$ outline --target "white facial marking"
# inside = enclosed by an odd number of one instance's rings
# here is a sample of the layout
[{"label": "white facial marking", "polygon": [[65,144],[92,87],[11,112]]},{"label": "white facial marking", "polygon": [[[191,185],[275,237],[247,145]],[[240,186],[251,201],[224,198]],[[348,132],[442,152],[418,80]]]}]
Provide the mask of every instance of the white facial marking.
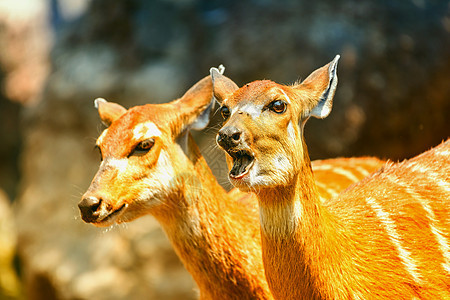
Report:
[{"label": "white facial marking", "polygon": [[261,182],[263,182],[263,178],[259,175],[260,169],[259,162],[256,160],[255,160],[252,167],[249,171],[249,183],[252,187],[253,186],[257,184],[261,184],[265,185]]},{"label": "white facial marking", "polygon": [[283,94],[285,97],[285,101],[286,99],[287,103],[291,104],[291,100],[290,99],[284,91],[280,89],[280,90]]},{"label": "white facial marking", "polygon": [[125,172],[127,172],[126,171],[128,167],[128,159],[126,158],[119,159],[113,158],[109,158],[101,162],[101,167],[105,167],[115,169],[118,171],[119,176]]},{"label": "white facial marking", "polygon": [[381,222],[385,229],[391,241],[394,245],[398,252],[399,257],[408,272],[413,278],[417,282],[421,282],[421,280],[416,263],[412,259],[410,251],[405,248],[402,244],[402,240],[398,232],[394,221],[390,217],[389,213],[384,210],[376,201],[373,197],[368,197],[366,200],[367,204],[374,210],[378,218]]},{"label": "white facial marking", "polygon": [[158,128],[153,122],[149,121],[146,121],[148,122],[138,124],[133,130],[133,135],[134,139],[138,141],[148,139],[154,137],[160,136],[161,132]]},{"label": "white facial marking", "polygon": [[295,141],[296,139],[295,131],[293,125],[292,121],[290,121],[288,125],[287,130],[288,135],[291,140],[291,141]]},{"label": "white facial marking", "polygon": [[249,115],[254,119],[259,117],[262,111],[263,107],[262,105],[256,105],[252,103],[247,103],[236,106],[232,110],[232,114],[238,113],[241,112],[245,113]]},{"label": "white facial marking", "polygon": [[276,156],[273,161],[273,164],[278,172],[283,173],[279,175],[283,175],[282,176],[286,173],[287,173],[291,172],[293,168],[291,163],[287,157],[281,154],[280,154]]},{"label": "white facial marking", "polygon": [[168,154],[163,150],[161,150],[158,160],[151,173],[150,176],[144,179],[144,186],[147,186],[140,193],[136,199],[137,202],[142,202],[149,203],[150,206],[157,205],[157,200],[152,198],[157,194],[161,194],[169,191],[174,183],[175,173]]},{"label": "white facial marking", "polygon": [[261,174],[261,167],[260,162],[256,159],[248,173],[248,177],[244,181],[247,185],[247,186],[256,188],[263,186],[272,186],[274,183],[279,184],[288,184],[289,180],[291,180],[291,176],[293,167],[291,163],[287,157],[281,154],[279,154],[273,158],[269,168],[266,166],[264,167],[270,171],[267,173]]}]

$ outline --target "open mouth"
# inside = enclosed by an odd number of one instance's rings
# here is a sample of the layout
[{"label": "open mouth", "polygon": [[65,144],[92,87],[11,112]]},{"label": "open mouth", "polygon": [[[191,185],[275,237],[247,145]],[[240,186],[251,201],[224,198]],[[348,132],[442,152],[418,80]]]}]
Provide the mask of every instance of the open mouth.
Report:
[{"label": "open mouth", "polygon": [[111,225],[117,221],[117,220],[124,211],[128,205],[127,204],[123,204],[117,209],[113,211],[97,221],[95,225],[100,226],[107,226]]},{"label": "open mouth", "polygon": [[246,175],[253,165],[254,161],[254,157],[249,151],[245,150],[241,150],[237,151],[233,151],[235,152],[230,151],[229,154],[233,159],[233,164],[232,168],[229,173],[230,178],[235,179],[240,179]]}]

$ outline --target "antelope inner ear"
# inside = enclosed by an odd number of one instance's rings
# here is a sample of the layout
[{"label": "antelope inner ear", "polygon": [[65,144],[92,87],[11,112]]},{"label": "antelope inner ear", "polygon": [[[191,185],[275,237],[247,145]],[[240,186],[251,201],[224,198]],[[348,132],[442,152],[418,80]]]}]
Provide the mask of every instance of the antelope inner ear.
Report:
[{"label": "antelope inner ear", "polygon": [[210,71],[213,87],[213,94],[215,99],[220,103],[222,103],[227,97],[233,93],[239,88],[236,83],[235,83],[230,79],[223,75],[223,71],[222,69],[220,70],[216,68],[211,68]]},{"label": "antelope inner ear", "polygon": [[311,99],[310,104],[308,117],[311,116],[318,118],[324,118],[328,116],[332,108],[332,104],[338,81],[337,72],[337,65],[340,57],[338,54],[330,63],[316,70],[307,77],[297,88],[304,90],[307,95]]},{"label": "antelope inner ear", "polygon": [[195,130],[200,130],[206,127],[209,122],[211,109],[214,103],[212,100],[212,84],[210,76],[206,76],[189,89],[180,99],[171,102],[174,108],[175,114],[177,116],[174,120],[175,123],[173,128],[177,129],[173,132],[175,136],[181,134],[186,130],[194,129]]},{"label": "antelope inner ear", "polygon": [[333,61],[329,64],[328,69],[328,84],[320,97],[318,104],[311,110],[311,115],[317,118],[324,118],[328,116],[332,108],[332,104],[337,85],[338,81],[337,72],[337,67],[338,61],[340,57],[338,54]]},{"label": "antelope inner ear", "polygon": [[205,128],[208,124],[210,120],[210,118],[211,112],[214,107],[215,102],[213,98],[212,98],[209,104],[194,121],[190,124],[189,128],[193,130],[201,130]]},{"label": "antelope inner ear", "polygon": [[102,121],[105,125],[109,127],[112,123],[124,114],[127,110],[122,106],[116,103],[111,102],[107,102],[104,98],[98,98],[94,100],[94,106],[98,109],[99,115]]}]

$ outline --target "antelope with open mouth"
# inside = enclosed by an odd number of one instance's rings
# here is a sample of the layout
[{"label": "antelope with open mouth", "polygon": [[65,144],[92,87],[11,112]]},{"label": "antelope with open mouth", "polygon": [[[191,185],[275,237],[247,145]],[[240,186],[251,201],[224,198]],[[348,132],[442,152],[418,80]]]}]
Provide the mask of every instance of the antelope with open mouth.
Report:
[{"label": "antelope with open mouth", "polygon": [[[233,191],[227,193],[217,182],[190,134],[190,130],[200,130],[207,125],[212,107],[212,83],[209,75],[197,83],[179,99],[165,104],[149,104],[126,109],[118,104],[99,99],[95,101],[101,120],[108,126],[97,140],[96,145],[101,154],[102,160],[98,171],[79,204],[81,215],[84,221],[100,227],[131,221],[143,215],[151,214],[159,221],[179,257],[198,285],[201,299],[272,299],[264,274],[262,261],[260,232],[256,198],[250,194]],[[316,161],[317,174],[321,179],[323,197],[337,193],[380,167],[383,163],[374,157],[348,160],[343,159]]]},{"label": "antelope with open mouth", "polygon": [[275,299],[450,299],[450,140],[412,159],[399,163],[389,163],[384,168],[325,202],[320,197],[304,139],[304,125],[310,117],[325,118],[330,113],[337,84],[338,55],[332,62],[315,71],[302,82],[291,86],[281,85],[269,80],[257,81],[239,87],[212,67],[211,73],[215,98],[221,103],[220,111],[226,120],[217,135],[217,144],[227,152],[227,160],[230,167],[229,177],[232,184],[244,191],[253,191],[258,195],[264,266],[269,286]]}]

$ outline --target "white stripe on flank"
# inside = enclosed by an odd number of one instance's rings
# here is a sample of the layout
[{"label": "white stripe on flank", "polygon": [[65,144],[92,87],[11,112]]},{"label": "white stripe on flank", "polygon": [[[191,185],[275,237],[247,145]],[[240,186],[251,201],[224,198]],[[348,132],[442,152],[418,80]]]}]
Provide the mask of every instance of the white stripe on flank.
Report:
[{"label": "white stripe on flank", "polygon": [[333,167],[332,171],[337,174],[339,174],[346,177],[350,180],[354,182],[357,182],[361,180],[357,177],[351,172],[342,168],[336,168],[338,167],[334,168]]},{"label": "white stripe on flank", "polygon": [[435,215],[433,210],[428,201],[409,186],[403,182],[400,181],[401,178],[393,178],[391,174],[390,176],[386,177],[391,181],[405,189],[405,192],[413,199],[417,200],[422,206],[426,212],[428,217],[430,221],[430,229],[433,234],[434,235],[444,259],[444,262],[442,263],[443,269],[450,273],[450,244],[447,238],[443,234],[439,227],[439,223]]},{"label": "white stripe on flank", "polygon": [[333,198],[339,195],[339,193],[335,190],[331,188],[330,188],[325,184],[315,181],[317,182],[315,182],[317,186],[323,189],[332,196],[330,197]]},{"label": "white stripe on flank", "polygon": [[328,164],[321,164],[317,166],[316,166],[314,162],[312,162],[312,167],[313,171],[322,171],[329,170],[333,168],[334,167]]},{"label": "white stripe on flank", "polygon": [[450,193],[450,182],[449,182],[442,180],[442,175],[441,175],[426,167],[415,162],[411,162],[408,166],[413,172],[417,172],[422,174],[434,182],[441,188],[443,189],[445,193]]},{"label": "white stripe on flank", "polygon": [[436,154],[444,156],[448,158],[449,156],[450,158],[450,150],[446,149],[442,149],[444,150],[435,151]]},{"label": "white stripe on flank", "polygon": [[416,282],[420,283],[421,279],[417,271],[417,266],[414,261],[411,257],[411,253],[406,249],[402,246],[401,238],[397,231],[394,221],[390,218],[389,214],[376,202],[374,198],[368,197],[366,200],[367,204],[371,206],[374,211],[384,227],[391,241],[397,249],[400,258],[402,262],[406,269]]},{"label": "white stripe on flank", "polygon": [[369,173],[367,170],[360,166],[356,166],[355,169],[360,172],[363,176],[368,177],[366,176],[370,175],[370,171]]}]

